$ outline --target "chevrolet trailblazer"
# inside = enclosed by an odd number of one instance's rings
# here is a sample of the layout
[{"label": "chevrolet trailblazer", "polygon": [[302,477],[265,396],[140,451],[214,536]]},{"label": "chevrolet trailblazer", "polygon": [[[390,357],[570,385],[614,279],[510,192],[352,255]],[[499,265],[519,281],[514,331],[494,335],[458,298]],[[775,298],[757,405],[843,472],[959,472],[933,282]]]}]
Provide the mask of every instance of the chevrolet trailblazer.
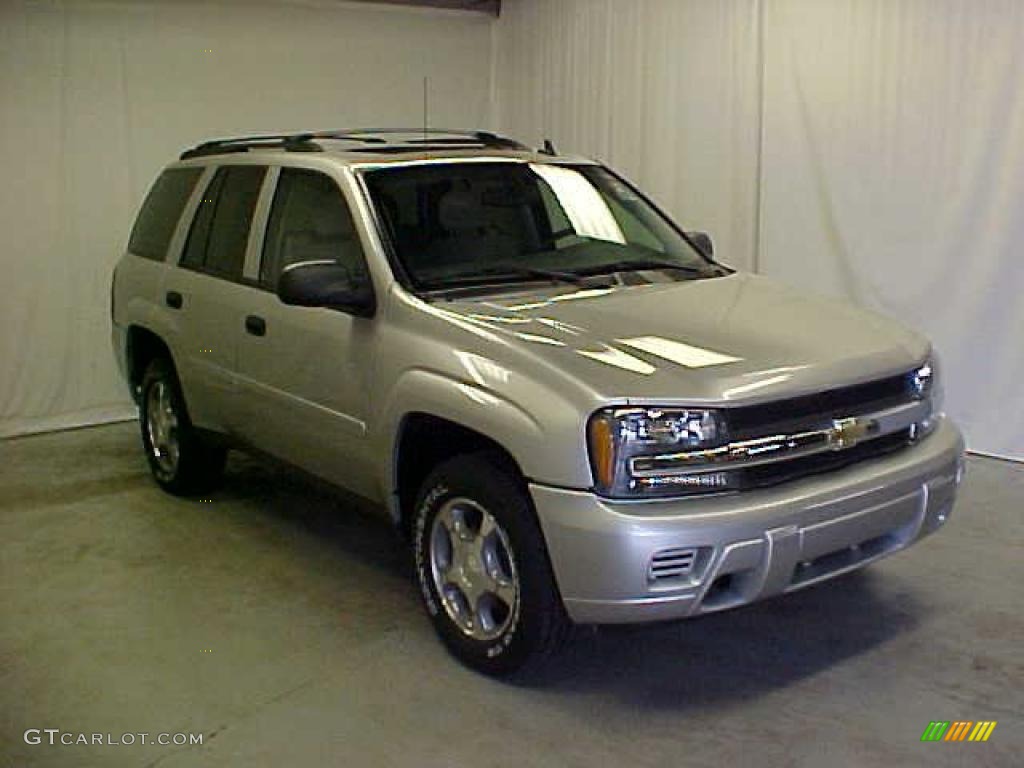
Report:
[{"label": "chevrolet trailblazer", "polygon": [[877,314],[811,296],[717,262],[707,235],[682,230],[629,183],[601,164],[540,150],[485,132],[356,130],[215,140],[190,149],[160,174],[143,205],[113,280],[113,338],[118,359],[139,406],[142,444],[157,484],[176,495],[204,492],[221,476],[228,447],[255,448],[380,504],[411,542],[422,600],[443,642],[460,660],[488,674],[507,674],[550,655],[574,623],[642,622],[705,614],[807,587],[901,550],[943,525],[951,511],[964,460],[961,434],[942,413],[936,365],[928,340]]}]

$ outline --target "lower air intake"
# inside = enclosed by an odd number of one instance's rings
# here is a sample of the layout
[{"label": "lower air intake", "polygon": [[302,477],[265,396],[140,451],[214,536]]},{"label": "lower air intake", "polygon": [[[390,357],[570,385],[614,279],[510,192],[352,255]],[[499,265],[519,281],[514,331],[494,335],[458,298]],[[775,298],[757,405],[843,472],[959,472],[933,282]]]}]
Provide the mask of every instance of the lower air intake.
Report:
[{"label": "lower air intake", "polygon": [[657,582],[687,578],[692,574],[697,558],[697,548],[674,548],[660,551],[653,555],[650,566],[648,576],[650,581]]}]

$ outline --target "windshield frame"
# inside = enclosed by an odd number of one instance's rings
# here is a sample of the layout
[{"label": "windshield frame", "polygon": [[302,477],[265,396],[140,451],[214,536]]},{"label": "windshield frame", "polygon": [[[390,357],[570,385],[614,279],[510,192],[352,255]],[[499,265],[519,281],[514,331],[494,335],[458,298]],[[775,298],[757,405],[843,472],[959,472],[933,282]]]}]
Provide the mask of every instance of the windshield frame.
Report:
[{"label": "windshield frame", "polygon": [[[367,180],[368,174],[391,169],[404,169],[425,164],[440,165],[460,165],[466,163],[506,163],[514,165],[540,164],[573,169],[583,167],[600,169],[626,188],[640,200],[690,248],[694,255],[710,269],[717,268],[723,276],[736,272],[703,252],[680,225],[638,187],[611,168],[603,164],[578,158],[553,163],[550,159],[489,156],[485,157],[462,157],[422,158],[418,160],[354,165],[350,167],[371,219],[374,230],[384,250],[384,254],[394,278],[404,290],[420,298],[429,299],[452,292],[464,292],[468,287],[464,285],[422,287],[404,265],[397,251],[397,247],[388,229],[384,224]],[[550,284],[550,280],[540,277],[522,277],[514,281],[481,282],[477,289],[511,288],[517,285]]]}]

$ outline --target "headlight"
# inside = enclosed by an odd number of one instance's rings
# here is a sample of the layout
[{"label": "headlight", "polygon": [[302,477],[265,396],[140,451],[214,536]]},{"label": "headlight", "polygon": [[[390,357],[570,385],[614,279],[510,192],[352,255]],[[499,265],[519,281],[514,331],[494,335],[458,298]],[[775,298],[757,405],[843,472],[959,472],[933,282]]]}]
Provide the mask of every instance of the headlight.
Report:
[{"label": "headlight", "polygon": [[[608,496],[633,497],[696,493],[728,489],[728,478],[725,472],[710,472],[694,474],[660,472],[656,469],[639,469],[646,459],[653,459],[679,451],[718,447],[728,441],[726,425],[718,411],[703,409],[610,408],[598,412],[591,418],[588,427],[588,440],[595,487],[598,492]],[[647,462],[653,467],[658,462]]]},{"label": "headlight", "polygon": [[916,399],[929,402],[930,407],[928,416],[913,426],[912,437],[922,437],[933,431],[943,416],[942,408],[943,404],[943,392],[939,378],[939,368],[937,358],[934,351],[921,366],[910,373],[907,378],[907,384],[910,394]]},{"label": "headlight", "polygon": [[930,359],[917,369],[911,372],[908,383],[913,396],[918,399],[930,399],[935,382],[935,374],[936,372],[931,359]]}]

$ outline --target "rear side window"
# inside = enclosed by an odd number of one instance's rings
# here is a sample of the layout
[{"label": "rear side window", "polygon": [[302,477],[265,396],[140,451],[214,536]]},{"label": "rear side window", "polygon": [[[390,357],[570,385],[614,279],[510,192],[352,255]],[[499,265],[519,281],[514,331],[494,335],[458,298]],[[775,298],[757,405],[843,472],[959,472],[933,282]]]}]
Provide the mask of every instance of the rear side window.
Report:
[{"label": "rear side window", "polygon": [[224,171],[220,170],[214,177],[205,190],[196,211],[180,262],[181,266],[198,269],[202,268],[205,258],[207,243],[219,193],[224,180]]},{"label": "rear side window", "polygon": [[203,170],[197,167],[171,169],[163,172],[152,186],[141,208],[130,236],[128,250],[132,253],[148,259],[164,261],[169,244],[184,208]]},{"label": "rear side window", "polygon": [[232,166],[219,169],[205,192],[192,225],[181,262],[182,266],[198,269],[230,279],[241,278],[250,227],[266,169],[259,166]]},{"label": "rear side window", "polygon": [[354,281],[368,280],[361,243],[349,208],[336,182],[326,174],[302,169],[283,168],[279,177],[265,237],[260,272],[260,283],[271,289],[275,289],[281,271],[290,264],[305,261],[328,260],[337,262],[347,268]]}]

